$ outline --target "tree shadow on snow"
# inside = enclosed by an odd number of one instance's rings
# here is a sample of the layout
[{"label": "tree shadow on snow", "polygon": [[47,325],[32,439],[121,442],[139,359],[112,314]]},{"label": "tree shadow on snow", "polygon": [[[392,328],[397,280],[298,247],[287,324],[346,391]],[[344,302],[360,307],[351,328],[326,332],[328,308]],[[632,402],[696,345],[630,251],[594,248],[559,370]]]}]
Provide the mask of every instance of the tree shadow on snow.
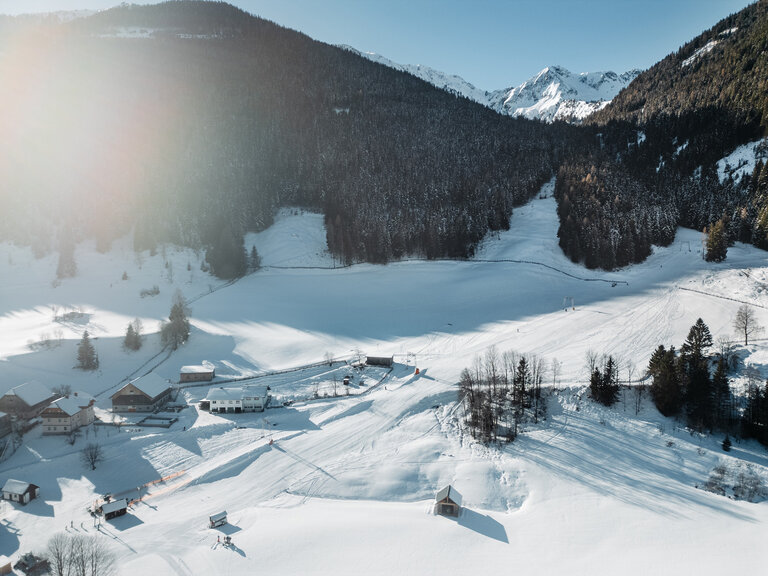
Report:
[{"label": "tree shadow on snow", "polygon": [[5,518],[0,521],[0,554],[10,558],[19,548],[19,529],[11,522]]},{"label": "tree shadow on snow", "polygon": [[698,456],[694,447],[675,437],[637,438],[609,424],[601,424],[592,418],[577,412],[569,412],[562,433],[544,441],[532,436],[522,436],[508,451],[531,461],[553,474],[576,481],[598,493],[609,495],[631,505],[638,506],[658,514],[674,517],[684,517],[691,506],[703,507],[747,521],[755,522],[755,518],[736,509],[726,500],[721,500],[702,490],[694,487],[697,477],[686,469],[689,464],[695,464]]}]

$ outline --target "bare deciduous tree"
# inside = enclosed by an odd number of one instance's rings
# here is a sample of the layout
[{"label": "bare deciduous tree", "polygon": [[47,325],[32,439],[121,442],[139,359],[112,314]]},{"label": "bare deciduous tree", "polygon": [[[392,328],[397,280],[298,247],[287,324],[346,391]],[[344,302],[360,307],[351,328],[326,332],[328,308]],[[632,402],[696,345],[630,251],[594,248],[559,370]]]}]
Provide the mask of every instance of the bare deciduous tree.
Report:
[{"label": "bare deciduous tree", "polygon": [[96,443],[90,443],[85,446],[81,452],[81,458],[84,463],[90,466],[92,470],[96,470],[96,465],[103,460],[103,452],[100,445]]},{"label": "bare deciduous tree", "polygon": [[115,556],[104,539],[96,536],[90,536],[79,535],[71,536],[60,533],[49,539],[46,557],[50,564],[50,571],[55,576],[110,576],[115,574]]},{"label": "bare deciduous tree", "polygon": [[726,368],[731,369],[736,368],[738,361],[738,357],[735,352],[735,347],[733,341],[729,338],[721,336],[716,340],[717,353],[724,361]]},{"label": "bare deciduous tree", "polygon": [[763,329],[757,321],[754,310],[749,305],[745,304],[740,306],[734,319],[734,328],[738,334],[744,336],[744,346],[748,345],[748,341],[749,337],[760,333]]}]

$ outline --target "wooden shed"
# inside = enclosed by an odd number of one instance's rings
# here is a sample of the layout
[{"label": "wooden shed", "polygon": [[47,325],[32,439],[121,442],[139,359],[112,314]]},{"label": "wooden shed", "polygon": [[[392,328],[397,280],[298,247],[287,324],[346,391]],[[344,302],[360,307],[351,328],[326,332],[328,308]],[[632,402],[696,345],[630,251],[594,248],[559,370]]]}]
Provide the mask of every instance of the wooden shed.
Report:
[{"label": "wooden shed", "polygon": [[28,503],[33,499],[37,497],[39,493],[39,487],[30,483],[12,479],[8,479],[2,489],[2,498],[13,502],[17,502],[23,505]]},{"label": "wooden shed", "polygon": [[370,366],[378,366],[393,367],[393,356],[384,357],[374,356],[366,356],[366,364]]},{"label": "wooden shed", "polygon": [[107,502],[101,505],[97,511],[101,513],[106,521],[119,516],[127,514],[128,502],[125,498]]},{"label": "wooden shed", "polygon": [[215,377],[215,366],[207,364],[203,364],[201,365],[191,365],[183,366],[180,370],[180,376],[179,381],[180,383],[210,381]]},{"label": "wooden shed", "polygon": [[450,485],[448,485],[436,493],[435,502],[435,506],[434,513],[441,515],[458,517],[461,509],[462,497],[460,493]]},{"label": "wooden shed", "polygon": [[209,516],[209,527],[212,528],[218,527],[227,524],[227,511],[223,511]]}]

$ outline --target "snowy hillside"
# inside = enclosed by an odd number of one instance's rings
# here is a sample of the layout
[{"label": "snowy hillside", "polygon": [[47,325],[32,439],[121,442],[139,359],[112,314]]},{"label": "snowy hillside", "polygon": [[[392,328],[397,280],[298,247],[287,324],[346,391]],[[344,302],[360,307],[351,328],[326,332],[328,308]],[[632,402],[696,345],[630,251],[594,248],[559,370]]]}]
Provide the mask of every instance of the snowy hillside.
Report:
[{"label": "snowy hillside", "polygon": [[362,52],[350,46],[342,45],[340,47],[370,60],[400,71],[406,72],[448,92],[462,96],[484,105],[488,105],[489,93],[476,87],[459,76],[439,71],[427,66],[397,63],[381,55],[370,52]]},{"label": "snowy hillside", "polygon": [[[87,244],[77,248],[78,276],[54,283],[55,256],[36,259],[26,249],[0,244],[0,393],[32,378],[51,386],[63,384],[96,397],[97,414],[110,424],[109,398],[127,377],[148,371],[175,382],[182,365],[212,362],[220,387],[233,378],[270,386],[275,406],[260,414],[212,414],[197,407],[209,386],[180,389],[171,428],[150,428],[134,416],[123,426],[90,426],[72,446],[63,437],[43,437],[39,426],[27,433],[17,451],[0,463],[0,484],[10,478],[36,483],[42,494],[26,506],[1,501],[0,552],[16,560],[22,552],[42,552],[54,533],[99,537],[118,558],[118,574],[469,574],[479,567],[505,574],[514,565],[526,574],[720,574],[735,567],[760,574],[768,561],[768,551],[755,543],[768,525],[768,501],[750,503],[703,490],[716,476],[729,495],[740,477],[768,483],[768,453],[754,442],[736,442],[730,454],[719,449],[722,437],[694,434],[660,415],[646,399],[636,415],[631,391],[609,410],[586,399],[584,357],[588,350],[615,355],[640,378],[656,344],[679,345],[696,319],[702,316],[716,337],[732,335],[732,319],[741,302],[753,303],[760,323],[768,326],[768,270],[765,253],[739,243],[729,249],[727,261],[714,265],[701,259],[699,232],[681,229],[675,242],[638,265],[611,273],[588,271],[568,261],[557,248],[557,216],[550,182],[540,198],[516,210],[510,230],[486,240],[474,261],[415,261],[336,268],[324,247],[323,217],[298,210],[284,210],[271,228],[246,238],[261,254],[264,268],[233,283],[221,283],[200,270],[200,254],[171,247],[136,256],[128,239],[103,255]],[[529,427],[513,444],[490,448],[474,442],[463,429],[456,396],[459,373],[492,346],[558,360],[562,366],[545,421]],[[189,342],[165,358],[155,333],[178,287],[190,302],[193,329]],[[96,525],[85,509],[106,492],[138,499],[125,516]],[[432,515],[434,492],[450,482],[463,495],[464,509],[458,520]],[[92,334],[102,365],[92,374],[73,369],[77,339],[85,328]],[[768,376],[768,340],[737,348],[742,359]],[[142,350],[127,353],[120,344],[128,321],[140,317],[147,333]],[[352,368],[361,355],[394,356],[394,370]],[[85,443],[100,443],[105,459],[92,471],[79,460]],[[208,515],[227,510],[230,523],[218,529],[207,528]],[[157,285],[157,295],[140,295]]]},{"label": "snowy hillside", "polygon": [[627,86],[641,71],[633,70],[619,75],[613,72],[600,72],[575,74],[559,66],[546,67],[535,76],[515,88],[495,91],[489,95],[489,106],[500,113],[551,122],[555,120],[580,121],[593,112],[606,106],[620,90]]},{"label": "snowy hillside", "polygon": [[605,107],[619,91],[628,85],[641,71],[634,70],[619,75],[613,72],[573,73],[559,66],[547,67],[530,79],[517,87],[490,91],[481,90],[457,75],[450,75],[425,66],[396,63],[378,54],[359,51],[349,46],[342,46],[342,48],[389,67],[409,73],[439,88],[482,104],[502,114],[546,121],[564,120],[570,122],[579,122],[592,113]]}]

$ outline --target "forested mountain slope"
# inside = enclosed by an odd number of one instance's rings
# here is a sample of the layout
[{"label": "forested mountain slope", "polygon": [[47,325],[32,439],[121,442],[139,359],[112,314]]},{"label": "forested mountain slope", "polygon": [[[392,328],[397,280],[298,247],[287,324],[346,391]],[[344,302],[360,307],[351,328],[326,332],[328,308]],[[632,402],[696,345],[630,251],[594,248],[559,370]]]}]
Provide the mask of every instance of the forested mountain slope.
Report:
[{"label": "forested mountain slope", "polygon": [[93,235],[104,250],[111,240],[134,229],[136,249],[148,249],[165,240],[208,250],[214,272],[227,277],[243,270],[242,233],[269,225],[277,207],[297,204],[322,209],[327,219],[329,248],[343,260],[383,262],[406,255],[466,257],[488,230],[507,228],[512,207],[527,200],[554,171],[580,136],[576,129],[502,117],[474,102],[443,92],[416,78],[255,17],[221,2],[169,2],[153,6],[124,5],[71,23],[21,27],[0,40],[0,73],[9,89],[0,93],[0,212],[14,215],[0,223],[0,238],[34,245],[40,254]]},{"label": "forested mountain slope", "polygon": [[639,76],[608,105],[587,120],[598,133],[601,152],[590,151],[562,167],[558,181],[558,199],[562,218],[560,232],[561,246],[571,258],[607,269],[641,259],[649,252],[648,242],[665,244],[672,240],[676,224],[709,231],[716,228],[725,232],[725,242],[740,240],[768,248],[768,174],[762,175],[763,162],[757,160],[754,174],[736,181],[727,174],[723,179],[718,176],[716,163],[742,144],[764,138],[768,122],[768,2],[762,0],[723,20]]}]

